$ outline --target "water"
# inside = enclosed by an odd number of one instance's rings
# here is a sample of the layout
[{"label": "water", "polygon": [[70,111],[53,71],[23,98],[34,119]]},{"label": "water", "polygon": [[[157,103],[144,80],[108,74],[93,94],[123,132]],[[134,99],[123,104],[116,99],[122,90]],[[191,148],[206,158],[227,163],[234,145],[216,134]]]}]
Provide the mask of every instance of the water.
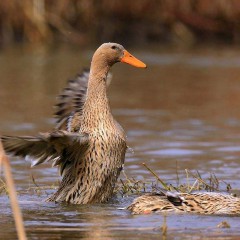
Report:
[{"label": "water", "polygon": [[[211,49],[207,48],[190,51],[181,51],[170,49],[150,49],[129,51],[148,64],[148,69],[138,69],[122,64],[115,65],[112,72],[114,76],[109,92],[109,96],[114,115],[127,132],[128,144],[135,151],[127,153],[125,171],[128,176],[147,181],[154,181],[153,177],[142,165],[143,161],[166,181],[173,184],[177,183],[177,172],[181,182],[186,179],[185,169],[198,170],[203,177],[208,177],[211,171],[221,180],[231,184],[233,189],[240,189],[239,169],[240,140],[240,49]],[[161,228],[163,221],[163,215],[132,216],[128,211],[119,209],[130,204],[135,196],[115,196],[109,203],[81,206],[47,203],[43,201],[53,190],[34,191],[32,177],[39,186],[55,186],[59,179],[56,169],[47,164],[31,169],[30,163],[18,158],[10,158],[19,195],[20,202],[29,239],[115,239],[154,239],[162,237]],[[70,78],[84,66],[88,66],[93,51],[64,47],[55,50],[39,49],[14,49],[2,51],[0,57],[0,130],[2,134],[17,135],[30,135],[52,129],[54,121],[52,116],[55,97],[65,85],[66,79]],[[240,222],[238,217],[186,215],[176,215],[172,214],[167,217],[167,239],[238,239]],[[0,194],[0,239],[16,239],[16,234],[8,197]],[[231,229],[220,229],[216,226],[223,221],[230,223]]]}]

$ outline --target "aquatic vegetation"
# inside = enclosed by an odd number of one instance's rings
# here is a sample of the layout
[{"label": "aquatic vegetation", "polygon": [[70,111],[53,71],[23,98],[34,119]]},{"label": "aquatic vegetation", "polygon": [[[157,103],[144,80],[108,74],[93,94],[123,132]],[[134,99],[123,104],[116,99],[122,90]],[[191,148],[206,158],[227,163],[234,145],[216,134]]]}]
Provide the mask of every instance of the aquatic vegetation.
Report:
[{"label": "aquatic vegetation", "polygon": [[[236,196],[230,184],[220,179],[213,173],[209,173],[209,175],[207,178],[203,178],[198,170],[194,171],[193,170],[185,169],[185,178],[180,180],[178,177],[179,173],[176,174],[177,182],[176,184],[166,182],[161,179],[150,167],[143,163],[143,165],[156,179],[155,181],[144,179],[146,180],[139,180],[133,177],[129,177],[124,171],[123,173],[124,179],[120,178],[116,185],[113,193],[121,196],[140,195],[143,193],[151,192],[154,193],[160,189],[164,189],[168,191],[175,191],[183,193],[190,193],[194,191],[199,191],[216,192],[223,191],[231,193]],[[29,194],[30,192],[39,196],[46,194],[50,190],[54,190],[58,188],[59,182],[56,182],[50,185],[45,185],[43,186],[38,184],[34,176],[32,174],[31,178],[33,186],[31,186],[24,190],[19,190],[18,193],[20,195],[24,193]],[[6,183],[0,178],[0,194],[7,193]]]},{"label": "aquatic vegetation", "polygon": [[7,193],[7,188],[6,184],[3,179],[0,178],[0,194],[5,193]]},{"label": "aquatic vegetation", "polygon": [[175,191],[183,193],[189,193],[195,191],[202,191],[213,192],[224,191],[231,192],[232,188],[230,184],[222,180],[218,179],[214,173],[209,173],[208,177],[204,179],[198,170],[194,171],[187,169],[185,171],[186,177],[180,180],[178,177],[179,173],[176,173],[177,180],[176,184],[164,182],[150,167],[143,163],[143,165],[156,179],[156,181],[138,180],[134,178],[130,178],[125,174],[125,178],[123,181],[121,178],[114,192],[119,192],[126,195],[135,194],[137,195],[146,192],[156,192],[160,188],[164,189],[167,191]]},{"label": "aquatic vegetation", "polygon": [[230,228],[231,227],[229,223],[227,221],[223,221],[216,226],[219,228]]}]

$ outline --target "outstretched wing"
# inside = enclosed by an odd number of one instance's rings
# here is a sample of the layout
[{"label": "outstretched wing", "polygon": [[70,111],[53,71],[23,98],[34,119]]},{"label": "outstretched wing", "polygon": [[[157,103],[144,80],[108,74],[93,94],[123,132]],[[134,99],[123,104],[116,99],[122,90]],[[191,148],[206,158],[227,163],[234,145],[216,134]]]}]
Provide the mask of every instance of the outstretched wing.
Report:
[{"label": "outstretched wing", "polygon": [[[76,114],[77,112],[80,117],[82,109],[85,102],[87,90],[89,75],[89,69],[85,69],[82,73],[77,75],[74,79],[70,79],[67,84],[67,86],[63,89],[62,93],[58,96],[58,101],[56,105],[56,110],[55,115],[57,119],[57,124],[56,129],[70,130],[68,128],[68,122],[70,122],[72,117]],[[107,86],[110,84],[111,80],[111,74],[108,74],[107,81]]]},{"label": "outstretched wing", "polygon": [[63,89],[62,93],[58,96],[58,102],[56,105],[56,110],[55,115],[57,119],[57,129],[63,129],[67,127],[67,122],[69,117],[73,115],[77,112],[81,112],[81,110],[85,101],[89,76],[89,70],[83,70],[83,72],[82,73],[77,75],[74,79],[70,79],[67,84],[67,86]]},{"label": "outstretched wing", "polygon": [[59,130],[51,133],[44,133],[39,135],[35,137],[27,136],[19,137],[9,136],[5,136],[1,137],[2,142],[5,150],[8,154],[12,154],[16,156],[25,157],[30,157],[35,159],[32,166],[38,165],[44,162],[53,161],[53,166],[59,166],[60,173],[61,175],[73,164],[75,159],[81,159],[81,157],[89,147],[89,141],[88,134],[80,134],[70,133],[66,131]]}]

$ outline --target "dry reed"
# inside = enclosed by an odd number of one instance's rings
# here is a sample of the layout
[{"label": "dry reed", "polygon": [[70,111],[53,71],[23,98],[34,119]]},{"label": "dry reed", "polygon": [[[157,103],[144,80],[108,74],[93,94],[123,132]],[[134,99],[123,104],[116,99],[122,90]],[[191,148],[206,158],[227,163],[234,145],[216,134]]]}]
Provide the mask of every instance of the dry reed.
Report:
[{"label": "dry reed", "polygon": [[27,239],[25,231],[24,226],[22,215],[17,198],[17,195],[14,183],[10,165],[9,160],[4,151],[1,141],[0,142],[0,170],[1,172],[1,167],[3,164],[5,176],[7,189],[8,189],[10,200],[16,226],[18,237],[19,240],[25,240]]},{"label": "dry reed", "polygon": [[24,0],[20,1],[16,0],[10,1],[0,1],[0,43],[17,42],[28,42],[32,43],[41,42],[52,42],[60,39],[82,44],[97,43],[105,41],[117,41],[125,43],[174,42],[182,41],[189,43],[197,41],[200,42],[204,39],[224,40],[232,43],[240,41],[240,30],[239,26],[240,14],[240,2],[236,0],[214,0],[210,1],[202,0],[144,0],[138,1],[120,0],[104,0],[100,1],[90,0]]}]

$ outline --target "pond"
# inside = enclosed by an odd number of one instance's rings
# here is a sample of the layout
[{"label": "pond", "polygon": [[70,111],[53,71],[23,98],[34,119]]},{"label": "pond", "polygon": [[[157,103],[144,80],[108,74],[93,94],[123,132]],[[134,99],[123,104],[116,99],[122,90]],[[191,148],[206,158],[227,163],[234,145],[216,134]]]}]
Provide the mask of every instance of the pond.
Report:
[{"label": "pond", "polygon": [[[219,180],[229,183],[233,189],[240,190],[240,49],[230,48],[201,48],[190,50],[167,49],[155,46],[144,49],[127,49],[148,65],[148,69],[139,69],[123,64],[117,64],[112,68],[113,80],[108,93],[113,113],[126,131],[128,138],[128,145],[134,150],[127,153],[124,172],[129,177],[149,182],[156,181],[154,177],[141,163],[145,163],[165,181],[174,184],[178,181],[186,182],[186,170],[198,170],[203,178],[207,178],[213,172]],[[132,203],[134,196],[114,196],[109,203],[79,206],[43,202],[54,189],[34,191],[33,187],[57,186],[59,179],[57,170],[46,164],[34,168],[30,168],[30,163],[21,158],[11,158],[11,163],[26,228],[29,239],[154,239],[162,237],[161,227],[164,221],[164,215],[132,215],[126,210],[121,209]],[[67,79],[72,77],[84,67],[88,66],[94,49],[81,49],[63,46],[53,49],[42,48],[32,49],[11,49],[0,52],[0,133],[10,135],[32,135],[52,129],[54,122],[53,114],[56,97],[65,85]],[[216,216],[184,215],[171,214],[166,216],[167,228],[167,239],[240,239],[240,217]],[[4,194],[0,194],[0,239],[16,239],[15,228],[8,197]],[[223,221],[227,221],[232,228],[216,228]],[[120,178],[125,179],[123,173]]]}]

